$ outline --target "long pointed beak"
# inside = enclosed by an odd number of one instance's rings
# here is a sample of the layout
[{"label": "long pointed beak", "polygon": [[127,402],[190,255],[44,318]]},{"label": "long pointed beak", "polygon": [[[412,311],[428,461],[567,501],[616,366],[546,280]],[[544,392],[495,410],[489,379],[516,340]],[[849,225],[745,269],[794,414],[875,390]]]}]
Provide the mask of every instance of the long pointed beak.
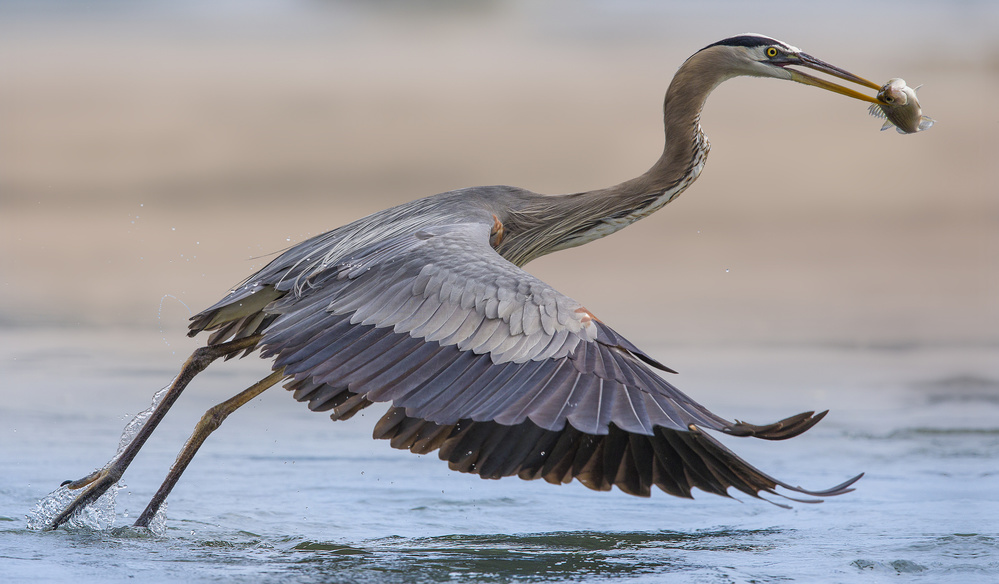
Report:
[{"label": "long pointed beak", "polygon": [[[797,53],[797,59],[787,64],[807,67],[850,82],[872,89],[879,90],[881,86],[851,73],[803,53]],[[791,68],[787,68],[792,80],[801,83],[814,86],[850,97],[872,103],[880,103],[875,97],[869,96],[854,90]]]}]

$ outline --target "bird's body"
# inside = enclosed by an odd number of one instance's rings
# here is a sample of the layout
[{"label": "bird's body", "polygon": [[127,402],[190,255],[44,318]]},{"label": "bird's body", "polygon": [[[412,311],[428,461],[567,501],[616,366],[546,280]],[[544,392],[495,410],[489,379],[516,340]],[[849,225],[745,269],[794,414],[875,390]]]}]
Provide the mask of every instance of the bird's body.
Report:
[{"label": "bird's body", "polygon": [[[614,485],[629,493],[648,496],[653,485],[671,494],[689,497],[693,487],[723,495],[732,487],[753,496],[781,487],[813,497],[847,492],[854,479],[827,491],[808,491],[771,478],[732,453],[703,430],[778,440],[801,434],[823,416],[807,412],[764,427],[726,420],[689,398],[653,370],[672,371],[636,347],[577,302],[521,268],[535,258],[604,237],[658,210],[685,190],[702,171],[710,147],[700,127],[700,113],[707,95],[721,82],[737,75],[767,76],[795,80],[873,102],[872,98],[785,67],[804,65],[874,88],[878,86],[817,60],[784,43],[758,35],[742,35],[705,47],[681,65],[667,92],[664,107],[666,143],[662,156],[641,176],[609,188],[561,196],[545,196],[514,187],[498,186],[463,189],[404,203],[319,235],[290,248],[212,307],[192,318],[191,335],[212,330],[207,349],[193,357],[178,379],[176,393],[213,358],[260,349],[262,357],[274,359],[274,373],[260,391],[280,380],[313,410],[331,411],[332,419],[343,419],[376,402],[392,403],[373,435],[420,454],[435,451],[455,469],[491,478],[514,475],[557,483],[575,480],[602,491]],[[143,517],[148,521],[200,443],[219,421],[183,453]],[[121,473],[127,462],[115,463],[70,486],[76,489]],[[239,405],[223,407],[222,417]]]}]

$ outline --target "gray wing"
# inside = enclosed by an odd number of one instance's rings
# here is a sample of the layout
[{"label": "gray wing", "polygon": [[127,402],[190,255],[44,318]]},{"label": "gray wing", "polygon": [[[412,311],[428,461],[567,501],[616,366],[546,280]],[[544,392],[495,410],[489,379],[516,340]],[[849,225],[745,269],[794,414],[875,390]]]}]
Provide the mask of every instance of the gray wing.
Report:
[{"label": "gray wing", "polygon": [[651,434],[654,426],[686,431],[692,423],[721,430],[732,424],[714,415],[651,372],[645,363],[659,365],[596,319],[583,306],[500,257],[489,245],[489,225],[471,223],[427,228],[375,244],[301,278],[299,286],[309,292],[301,297],[290,294],[267,309],[280,315],[265,333],[263,357],[271,357],[295,380],[344,388],[372,402],[391,402],[412,416],[445,425],[467,418],[513,426],[528,419],[546,430],[561,430],[567,422],[588,434],[606,434],[611,423],[629,432]]},{"label": "gray wing", "polygon": [[[814,495],[844,493],[847,483],[825,493],[808,492],[776,481],[741,460],[699,428],[772,439],[788,438],[807,430],[823,416],[806,413],[766,427],[730,422],[706,410],[651,370],[668,370],[597,319],[580,304],[500,257],[490,245],[490,224],[464,223],[428,227],[390,237],[295,275],[293,287],[285,273],[275,287],[264,281],[255,284],[268,303],[256,314],[241,316],[263,331],[262,352],[292,379],[287,386],[313,410],[331,410],[333,419],[344,419],[374,402],[392,402],[392,407],[375,429],[375,437],[391,439],[394,446],[424,453],[436,449],[455,469],[495,478],[514,474],[562,483],[575,478],[594,488],[617,486],[633,494],[648,495],[652,483],[673,494],[689,496],[691,486],[722,494],[731,486],[753,495],[781,486]],[[194,319],[206,328],[228,326],[209,310]],[[255,307],[252,294],[241,302]]]}]

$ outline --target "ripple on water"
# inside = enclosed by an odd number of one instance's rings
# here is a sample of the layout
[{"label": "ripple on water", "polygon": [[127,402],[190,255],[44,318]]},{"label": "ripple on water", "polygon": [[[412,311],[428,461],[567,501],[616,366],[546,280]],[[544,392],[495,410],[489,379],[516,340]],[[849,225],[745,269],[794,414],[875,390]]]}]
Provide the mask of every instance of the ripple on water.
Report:
[{"label": "ripple on water", "polygon": [[851,564],[862,571],[870,571],[901,574],[909,574],[923,572],[927,570],[927,568],[912,561],[903,559],[884,562],[866,559],[857,559]]},{"label": "ripple on water", "polygon": [[387,537],[369,541],[364,547],[349,546],[338,542],[298,541],[288,551],[302,554],[296,562],[299,569],[308,573],[308,579],[322,580],[332,578],[345,581],[418,582],[473,581],[477,582],[544,581],[585,581],[590,578],[619,579],[683,572],[716,571],[716,567],[701,562],[701,552],[767,553],[778,544],[771,539],[781,534],[781,530],[716,530],[697,532],[566,532],[514,535],[450,535],[422,538]]},{"label": "ripple on water", "polygon": [[915,383],[912,387],[925,393],[927,400],[930,404],[937,404],[949,402],[965,403],[974,402],[982,402],[994,405],[999,405],[999,380],[981,376],[968,374],[961,374]]}]

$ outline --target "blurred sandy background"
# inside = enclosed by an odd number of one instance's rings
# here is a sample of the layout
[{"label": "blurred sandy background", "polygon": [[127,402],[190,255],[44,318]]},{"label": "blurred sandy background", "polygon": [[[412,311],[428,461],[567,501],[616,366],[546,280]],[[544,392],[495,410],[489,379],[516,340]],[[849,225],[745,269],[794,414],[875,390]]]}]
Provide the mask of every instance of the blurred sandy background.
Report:
[{"label": "blurred sandy background", "polygon": [[810,342],[852,345],[995,344],[999,339],[999,13],[996,2],[697,2],[402,2],[252,0],[243,2],[4,2],[0,17],[0,327],[113,325],[179,336],[188,316],[211,303],[289,244],[393,204],[466,185],[511,184],[554,195],[611,185],[643,172],[662,151],[662,96],[674,70],[695,50],[727,36],[752,30],[780,38],[822,59],[880,83],[898,75],[918,86],[925,112],[939,121],[930,132],[908,137],[884,131],[862,104],[817,89],[767,80],[741,79],[726,83],[710,98],[702,120],[714,150],[697,184],[666,209],[608,239],[539,260],[528,267],[638,342]]}]

